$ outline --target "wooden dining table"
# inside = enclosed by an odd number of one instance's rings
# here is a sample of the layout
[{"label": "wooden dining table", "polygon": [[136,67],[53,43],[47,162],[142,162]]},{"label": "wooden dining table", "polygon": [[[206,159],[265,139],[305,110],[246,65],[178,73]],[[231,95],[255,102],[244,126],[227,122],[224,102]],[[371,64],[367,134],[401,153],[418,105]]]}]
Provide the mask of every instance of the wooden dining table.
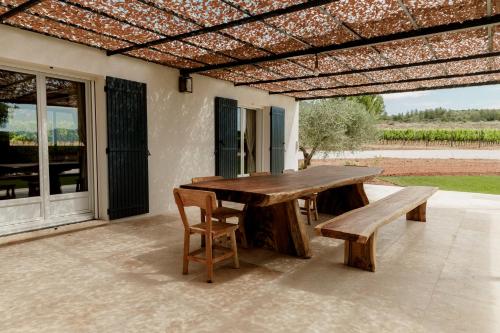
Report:
[{"label": "wooden dining table", "polygon": [[182,185],[182,188],[211,191],[216,193],[217,198],[221,200],[245,204],[245,227],[247,242],[255,247],[266,247],[282,253],[305,258],[310,258],[312,254],[309,244],[309,239],[298,202],[299,198],[318,192],[317,204],[318,212],[336,216],[351,210],[367,205],[368,199],[364,190],[363,183],[382,173],[383,169],[372,167],[340,166],[317,166],[293,173],[284,174],[226,179]]}]

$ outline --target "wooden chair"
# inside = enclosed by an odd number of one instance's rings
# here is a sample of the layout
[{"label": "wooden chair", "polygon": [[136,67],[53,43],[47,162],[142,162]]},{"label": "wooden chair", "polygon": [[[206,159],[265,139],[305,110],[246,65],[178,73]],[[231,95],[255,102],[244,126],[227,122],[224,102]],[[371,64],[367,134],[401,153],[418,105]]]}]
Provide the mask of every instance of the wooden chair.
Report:
[{"label": "wooden chair", "polygon": [[[173,192],[178,209],[185,229],[184,236],[183,267],[183,274],[188,274],[188,269],[189,261],[193,261],[206,264],[207,266],[207,282],[214,282],[213,269],[214,264],[223,260],[234,257],[234,267],[239,268],[235,230],[239,227],[236,225],[212,220],[213,214],[218,210],[216,196],[213,192],[195,190],[181,189],[176,188]],[[198,207],[205,211],[205,218],[203,222],[194,225],[190,225],[185,212],[185,207]],[[190,253],[190,236],[193,234],[201,234],[205,239],[205,249],[201,248]],[[229,236],[231,240],[231,247],[230,249],[214,245],[214,240],[221,237],[227,237]],[[204,252],[206,256],[202,256]]]},{"label": "wooden chair", "polygon": [[251,174],[250,172],[250,177],[259,176],[266,176],[271,175],[271,172],[252,172]]},{"label": "wooden chair", "polygon": [[318,194],[316,193],[315,193],[310,195],[302,197],[300,198],[305,201],[304,202],[304,207],[301,207],[301,212],[307,216],[307,221],[310,226],[311,224],[312,216],[314,213],[314,221],[318,221],[317,199]]},{"label": "wooden chair", "polygon": [[[314,193],[314,194],[302,197],[300,199],[304,200],[304,207],[300,207],[301,212],[305,215],[307,216],[307,221],[310,226],[311,224],[312,216],[314,213],[314,217],[315,221],[318,221],[317,200],[317,193]],[[285,174],[289,174],[297,172],[293,169],[287,169],[282,172]]]},{"label": "wooden chair", "polygon": [[[245,229],[244,221],[245,211],[222,206],[222,200],[218,200],[218,206],[216,210],[212,212],[212,217],[218,221],[226,223],[228,218],[232,218],[234,217],[238,219],[238,232],[240,240],[240,244],[245,248],[249,247],[248,246]],[[192,178],[192,184],[201,182],[218,180],[225,179],[221,176],[206,176],[204,177],[198,177]],[[205,213],[203,209],[201,209],[201,222],[203,222],[205,218]],[[205,237],[202,237],[202,246],[204,246]]]}]

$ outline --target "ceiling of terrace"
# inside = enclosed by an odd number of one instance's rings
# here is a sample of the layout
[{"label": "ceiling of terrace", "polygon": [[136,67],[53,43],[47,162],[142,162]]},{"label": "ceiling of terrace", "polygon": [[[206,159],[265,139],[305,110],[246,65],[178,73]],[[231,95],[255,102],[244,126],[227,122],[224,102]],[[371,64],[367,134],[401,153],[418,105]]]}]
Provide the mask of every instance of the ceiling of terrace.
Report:
[{"label": "ceiling of terrace", "polygon": [[0,23],[103,49],[111,57],[121,54],[176,68],[184,75],[197,73],[243,85],[264,89],[273,94],[283,94],[300,99],[309,99],[351,95],[420,90],[500,83],[500,0],[279,0],[41,0],[0,0]]}]

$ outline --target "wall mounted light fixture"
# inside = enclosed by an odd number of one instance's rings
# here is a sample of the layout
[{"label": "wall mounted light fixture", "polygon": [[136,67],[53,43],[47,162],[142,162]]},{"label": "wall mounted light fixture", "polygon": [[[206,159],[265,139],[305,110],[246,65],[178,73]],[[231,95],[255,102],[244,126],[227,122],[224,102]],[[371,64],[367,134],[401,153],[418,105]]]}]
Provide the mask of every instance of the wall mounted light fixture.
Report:
[{"label": "wall mounted light fixture", "polygon": [[184,93],[192,93],[193,91],[193,84],[192,77],[188,75],[181,75],[179,78],[179,92]]}]

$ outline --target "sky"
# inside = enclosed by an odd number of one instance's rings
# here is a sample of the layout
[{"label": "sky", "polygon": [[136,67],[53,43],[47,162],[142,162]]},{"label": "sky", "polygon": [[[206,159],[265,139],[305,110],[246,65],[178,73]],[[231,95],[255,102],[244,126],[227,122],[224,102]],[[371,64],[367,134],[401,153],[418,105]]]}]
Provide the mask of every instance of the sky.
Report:
[{"label": "sky", "polygon": [[434,90],[387,94],[382,94],[385,104],[387,113],[391,115],[406,112],[412,110],[422,110],[432,108],[441,107],[449,109],[462,109],[479,108],[483,109],[494,108],[500,108],[500,85],[491,85],[489,86],[482,86],[461,88]]}]

